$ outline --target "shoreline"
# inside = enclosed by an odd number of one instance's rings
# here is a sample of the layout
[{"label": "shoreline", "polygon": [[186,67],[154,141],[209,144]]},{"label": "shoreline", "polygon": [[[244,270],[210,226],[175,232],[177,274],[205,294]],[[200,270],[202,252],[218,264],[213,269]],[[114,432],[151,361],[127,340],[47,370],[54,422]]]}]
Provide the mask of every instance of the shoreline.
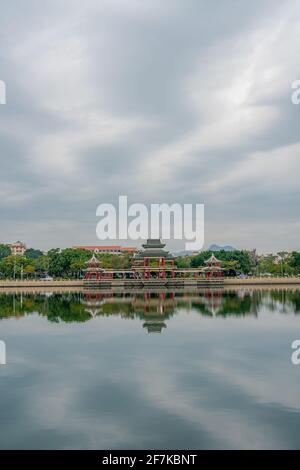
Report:
[{"label": "shoreline", "polygon": [[[56,280],[52,281],[30,280],[0,280],[0,290],[8,290],[17,288],[34,289],[73,289],[79,289],[79,290],[88,288],[83,280]],[[255,286],[259,287],[270,286],[279,286],[300,287],[300,277],[278,278],[264,278],[257,277],[253,278],[242,279],[234,278],[226,278],[222,279],[222,284],[217,286],[221,288],[232,287],[248,287]],[[94,290],[98,288],[102,290],[104,288],[110,287],[111,290],[120,289],[124,290],[130,286],[125,286],[121,280],[112,281],[111,286],[94,286]],[[191,287],[198,288],[204,287],[203,285],[199,285],[190,283],[186,286],[179,286],[187,289]],[[144,289],[155,287],[156,288],[160,288],[156,283],[155,286],[144,286]],[[216,286],[212,284],[211,286],[206,284],[205,288],[216,288]],[[176,288],[176,286],[170,286],[168,289]],[[167,288],[163,284],[161,288]],[[129,290],[135,287],[131,286]],[[141,287],[137,285],[136,287]]]}]

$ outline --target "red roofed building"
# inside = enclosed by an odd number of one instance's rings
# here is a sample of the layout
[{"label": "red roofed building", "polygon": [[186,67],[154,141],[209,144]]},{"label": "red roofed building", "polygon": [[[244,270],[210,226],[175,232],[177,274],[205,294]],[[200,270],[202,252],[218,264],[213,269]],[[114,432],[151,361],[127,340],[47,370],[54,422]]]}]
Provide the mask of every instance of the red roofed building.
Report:
[{"label": "red roofed building", "polygon": [[91,251],[98,254],[114,254],[119,255],[128,253],[130,254],[134,254],[137,250],[137,248],[133,247],[123,247],[118,245],[106,246],[88,246],[82,245],[84,246],[73,246],[74,249],[81,249]]}]

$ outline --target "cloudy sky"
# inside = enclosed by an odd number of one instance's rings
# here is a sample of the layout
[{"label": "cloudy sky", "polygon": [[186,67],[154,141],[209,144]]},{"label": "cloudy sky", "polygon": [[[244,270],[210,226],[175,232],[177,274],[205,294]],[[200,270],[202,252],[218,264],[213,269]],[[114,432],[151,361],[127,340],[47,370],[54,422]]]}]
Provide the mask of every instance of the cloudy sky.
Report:
[{"label": "cloudy sky", "polygon": [[300,5],[298,1],[230,0],[59,0],[2,0],[0,23],[0,78],[7,86],[7,105],[0,105],[0,239],[3,243],[22,239],[30,246],[44,248],[96,242],[96,207],[102,202],[116,203],[119,194],[127,194],[130,202],[157,202],[204,203],[206,212],[205,243],[231,244],[239,248],[256,248],[260,251],[300,249],[299,188],[300,160],[300,107],[291,103],[291,83],[300,77]]}]

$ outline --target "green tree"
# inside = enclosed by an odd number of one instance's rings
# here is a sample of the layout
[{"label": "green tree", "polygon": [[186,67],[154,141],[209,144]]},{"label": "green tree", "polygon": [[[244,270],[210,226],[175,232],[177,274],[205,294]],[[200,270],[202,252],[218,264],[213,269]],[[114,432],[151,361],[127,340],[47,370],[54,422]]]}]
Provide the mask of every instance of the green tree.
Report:
[{"label": "green tree", "polygon": [[300,252],[293,251],[295,252],[292,252],[290,257],[289,264],[294,270],[298,275],[300,272]]},{"label": "green tree", "polygon": [[35,273],[35,266],[32,264],[27,264],[23,269],[23,274],[27,277],[29,278],[34,277]]},{"label": "green tree", "polygon": [[188,257],[177,257],[175,261],[176,266],[180,269],[186,269],[191,267],[191,259],[193,258],[186,256]]},{"label": "green tree", "polygon": [[258,265],[258,270],[259,274],[273,273],[275,274],[277,270],[277,274],[278,272],[278,268],[276,268],[276,263],[275,265],[276,257],[276,256],[272,254],[268,254],[260,257]]},{"label": "green tree", "polygon": [[[214,254],[222,263],[232,261],[236,262],[234,265],[236,269],[245,274],[248,274],[251,270],[252,263],[251,262],[251,255],[249,251],[243,250],[239,250],[229,251],[221,250]],[[212,251],[203,251],[191,259],[191,268],[197,268],[205,265],[205,261],[212,255]]]},{"label": "green tree", "polygon": [[11,251],[9,246],[4,244],[0,244],[0,260],[10,255],[11,255]]},{"label": "green tree", "polygon": [[39,250],[31,248],[30,248],[25,251],[25,256],[30,259],[36,259],[42,256],[43,256],[43,252]]},{"label": "green tree", "polygon": [[35,270],[38,276],[43,276],[49,273],[49,258],[47,255],[43,255],[38,258],[33,260],[34,262]]},{"label": "green tree", "polygon": [[2,277],[7,278],[20,278],[25,268],[26,267],[30,265],[34,267],[32,261],[27,258],[22,256],[17,256],[11,255],[2,259],[0,262],[0,270]]},{"label": "green tree", "polygon": [[47,255],[49,260],[49,274],[53,276],[60,277],[77,277],[80,271],[80,270],[84,269],[86,261],[91,257],[91,252],[86,250],[78,249],[67,248],[63,250],[50,250]]}]

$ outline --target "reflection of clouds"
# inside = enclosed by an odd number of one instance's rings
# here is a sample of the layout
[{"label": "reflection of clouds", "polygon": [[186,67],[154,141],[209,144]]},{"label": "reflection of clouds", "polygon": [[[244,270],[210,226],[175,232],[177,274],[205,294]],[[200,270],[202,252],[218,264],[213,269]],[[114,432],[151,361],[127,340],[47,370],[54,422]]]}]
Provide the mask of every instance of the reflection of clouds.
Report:
[{"label": "reflection of clouds", "polygon": [[290,346],[289,338],[299,326],[299,316],[274,316],[266,311],[256,319],[248,318],[206,319],[193,310],[179,309],[168,325],[168,335],[143,336],[141,328],[142,321],[138,319],[125,322],[121,317],[98,317],[93,321],[80,324],[49,323],[47,319],[33,315],[16,322],[12,319],[1,322],[3,337],[10,346],[12,363],[0,373],[1,394],[0,411],[3,427],[0,431],[0,447],[51,448],[159,448],[183,447],[198,448],[280,448],[296,446],[290,428],[289,415],[300,408],[300,402],[297,392],[299,370],[289,364],[289,351],[280,351],[282,345]]},{"label": "reflection of clouds", "polygon": [[272,362],[267,358],[262,358],[255,363],[255,358],[241,358],[238,362],[234,356],[226,358],[226,363],[221,360],[222,353],[219,354],[219,360],[212,360],[208,358],[205,362],[205,368],[208,373],[216,374],[225,383],[235,388],[238,388],[240,392],[245,394],[257,403],[268,405],[274,405],[283,408],[289,408],[294,411],[300,412],[299,380],[299,376],[291,366],[289,362],[289,349],[284,353],[284,360],[277,357]]},{"label": "reflection of clouds", "polygon": [[[236,411],[232,408],[227,410],[221,406],[219,408],[212,406],[207,407],[207,397],[201,392],[201,388],[197,388],[197,394],[187,387],[185,383],[180,381],[180,377],[176,377],[177,373],[174,369],[172,374],[169,366],[165,369],[158,364],[153,365],[149,363],[140,376],[140,385],[148,399],[165,411],[176,415],[182,420],[191,422],[197,425],[197,429],[202,429],[212,437],[212,447],[219,448],[274,448],[274,441],[271,437],[271,429],[267,424],[260,422],[258,427],[254,421],[241,412]],[[276,444],[280,446],[280,440]],[[199,448],[201,448],[201,442],[199,442]]]},{"label": "reflection of clouds", "polygon": [[[101,403],[103,408],[91,410],[89,400],[85,394],[87,387],[100,395],[101,389],[107,383],[110,388],[114,382],[107,366],[96,357],[90,362],[87,355],[77,368],[77,356],[70,350],[67,359],[67,363],[57,355],[52,357],[53,363],[56,363],[56,367],[43,366],[43,362],[29,356],[23,360],[22,367],[16,367],[12,375],[15,383],[19,383],[19,387],[13,392],[13,402],[18,404],[17,408],[10,400],[9,383],[7,384],[5,405],[11,409],[5,432],[9,440],[6,445],[1,432],[0,447],[35,448],[39,445],[43,448],[110,448],[114,442],[125,442],[130,439],[133,447],[139,436],[134,434],[134,429],[129,430],[127,421],[121,419],[116,415],[105,413],[105,403]],[[39,444],[37,444],[36,436],[39,431]],[[85,368],[89,361],[90,369]],[[3,416],[1,407],[0,403],[0,411]],[[73,362],[70,357],[74,357]]]},{"label": "reflection of clouds", "polygon": [[[30,400],[31,416],[35,416],[35,421],[34,426],[42,429],[52,429],[59,432],[63,436],[67,436],[71,434],[74,436],[81,436],[80,440],[75,447],[73,441],[66,448],[92,449],[103,448],[110,448],[112,443],[126,440],[127,434],[130,434],[127,425],[120,420],[112,418],[112,415],[101,414],[101,416],[94,411],[94,416],[87,412],[89,407],[87,403],[79,409],[73,405],[78,403],[78,395],[80,395],[81,387],[80,380],[69,378],[58,387],[56,381],[52,388],[48,381],[40,392],[35,394]],[[55,445],[61,447],[60,441],[56,438]],[[81,400],[85,401],[83,395]],[[46,439],[44,444],[48,445]],[[91,384],[93,387],[93,380]]]}]

